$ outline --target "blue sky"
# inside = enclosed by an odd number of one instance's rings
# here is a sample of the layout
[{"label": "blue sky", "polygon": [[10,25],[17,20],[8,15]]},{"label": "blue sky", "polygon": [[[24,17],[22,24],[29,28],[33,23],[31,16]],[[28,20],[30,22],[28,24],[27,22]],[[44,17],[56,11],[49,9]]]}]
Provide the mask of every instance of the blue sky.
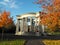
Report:
[{"label": "blue sky", "polygon": [[16,23],[16,15],[19,15],[30,12],[37,12],[42,10],[42,9],[39,5],[35,4],[34,5],[34,1],[37,1],[35,0],[0,0],[0,7],[2,7],[2,10],[10,11],[11,12],[11,16],[13,16],[13,18],[15,21]]}]

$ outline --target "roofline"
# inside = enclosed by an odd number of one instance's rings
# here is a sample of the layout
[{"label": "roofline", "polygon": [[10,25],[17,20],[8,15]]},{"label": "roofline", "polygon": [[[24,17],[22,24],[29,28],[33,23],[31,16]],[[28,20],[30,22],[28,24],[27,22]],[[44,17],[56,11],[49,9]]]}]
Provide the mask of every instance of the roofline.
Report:
[{"label": "roofline", "polygon": [[23,14],[19,15],[16,15],[17,17],[28,14],[37,14],[34,12],[31,12]]}]

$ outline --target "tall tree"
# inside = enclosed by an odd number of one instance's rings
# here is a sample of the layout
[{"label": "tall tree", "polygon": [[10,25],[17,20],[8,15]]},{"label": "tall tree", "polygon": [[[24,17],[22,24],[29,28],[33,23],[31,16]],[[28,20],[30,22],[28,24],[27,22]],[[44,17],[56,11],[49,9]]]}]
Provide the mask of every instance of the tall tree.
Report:
[{"label": "tall tree", "polygon": [[14,23],[12,17],[10,17],[10,12],[7,12],[5,11],[1,13],[0,18],[0,27],[3,28],[8,29],[13,27],[11,26],[15,24]]},{"label": "tall tree", "polygon": [[13,19],[10,17],[10,12],[3,11],[5,12],[0,13],[0,28],[2,28],[2,41],[3,39],[3,35],[4,31],[12,27],[12,25],[14,25]]},{"label": "tall tree", "polygon": [[41,21],[41,23],[48,27],[51,31],[55,31],[56,29],[60,28],[60,0],[38,0],[37,4],[40,4],[42,6],[43,10],[46,10],[47,14],[42,16]]}]

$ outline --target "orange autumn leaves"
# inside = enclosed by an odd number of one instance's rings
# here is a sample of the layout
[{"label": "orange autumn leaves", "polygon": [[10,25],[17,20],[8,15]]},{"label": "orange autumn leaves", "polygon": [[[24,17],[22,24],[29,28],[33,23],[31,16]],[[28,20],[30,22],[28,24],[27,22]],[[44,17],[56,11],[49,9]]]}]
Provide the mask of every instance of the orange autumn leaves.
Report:
[{"label": "orange autumn leaves", "polygon": [[1,13],[0,18],[0,27],[6,27],[12,23],[13,21],[11,17],[10,16],[10,12],[3,11],[5,12]]},{"label": "orange autumn leaves", "polygon": [[45,9],[49,11],[49,12],[56,11],[60,10],[60,0],[38,0],[38,4],[40,4],[44,10]]},{"label": "orange autumn leaves", "polygon": [[41,23],[48,27],[49,29],[54,31],[57,26],[58,26],[59,29],[60,27],[60,12],[55,12],[57,13],[53,13],[42,16],[44,18],[41,19]]},{"label": "orange autumn leaves", "polygon": [[[46,12],[48,13],[45,15],[42,16],[41,21],[41,23],[48,27],[51,31],[55,31],[56,29],[60,28],[60,0],[41,0],[41,2],[39,2],[42,5],[43,11],[45,9],[47,10]],[[48,1],[49,3],[47,3]],[[40,0],[39,0],[40,1]]]},{"label": "orange autumn leaves", "polygon": [[54,5],[60,5],[60,0],[54,0]]}]

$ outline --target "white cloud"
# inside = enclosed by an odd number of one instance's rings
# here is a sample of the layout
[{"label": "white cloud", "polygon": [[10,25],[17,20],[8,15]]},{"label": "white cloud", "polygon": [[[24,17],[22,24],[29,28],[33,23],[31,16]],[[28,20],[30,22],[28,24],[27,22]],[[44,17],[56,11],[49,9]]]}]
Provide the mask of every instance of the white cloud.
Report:
[{"label": "white cloud", "polygon": [[6,5],[8,4],[4,2],[0,2],[1,5]]},{"label": "white cloud", "polygon": [[12,2],[12,6],[10,3],[10,7],[13,8],[17,8],[19,6],[14,2]]},{"label": "white cloud", "polygon": [[11,0],[4,0],[4,2],[9,2]]},{"label": "white cloud", "polygon": [[0,2],[0,5],[3,5],[10,8],[17,8],[19,6],[17,5],[15,0],[2,0],[4,1]]}]

